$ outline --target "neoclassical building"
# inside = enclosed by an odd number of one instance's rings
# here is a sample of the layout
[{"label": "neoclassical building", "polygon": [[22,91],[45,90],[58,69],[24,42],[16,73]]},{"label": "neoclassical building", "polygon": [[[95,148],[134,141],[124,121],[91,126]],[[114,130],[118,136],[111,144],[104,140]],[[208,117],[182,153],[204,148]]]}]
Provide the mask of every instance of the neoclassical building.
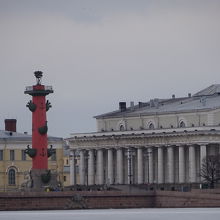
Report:
[{"label": "neoclassical building", "polygon": [[[163,99],[153,99],[147,102],[139,102],[136,106],[132,101],[128,107],[125,102],[120,102],[118,110],[108,113],[96,116],[97,128],[97,132],[92,133],[72,134],[67,140],[70,147],[70,184],[92,185],[95,184],[180,184],[191,184],[201,183],[200,171],[203,158],[207,155],[220,154],[220,85],[218,84],[209,87],[193,95],[189,94],[185,97],[177,98],[174,94],[171,98]],[[79,181],[75,180],[79,174]],[[78,168],[76,162],[80,164]],[[78,173],[75,169],[79,169]]]}]

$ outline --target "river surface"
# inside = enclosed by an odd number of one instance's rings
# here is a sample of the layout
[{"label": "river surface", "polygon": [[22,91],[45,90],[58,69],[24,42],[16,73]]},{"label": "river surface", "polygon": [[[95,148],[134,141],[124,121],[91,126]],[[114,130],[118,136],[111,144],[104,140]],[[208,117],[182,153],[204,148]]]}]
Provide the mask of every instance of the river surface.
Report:
[{"label": "river surface", "polygon": [[63,211],[65,210],[45,211],[0,211],[0,220],[220,220],[220,208],[192,208],[160,209],[154,208],[156,209],[114,209],[92,210],[69,210]]}]

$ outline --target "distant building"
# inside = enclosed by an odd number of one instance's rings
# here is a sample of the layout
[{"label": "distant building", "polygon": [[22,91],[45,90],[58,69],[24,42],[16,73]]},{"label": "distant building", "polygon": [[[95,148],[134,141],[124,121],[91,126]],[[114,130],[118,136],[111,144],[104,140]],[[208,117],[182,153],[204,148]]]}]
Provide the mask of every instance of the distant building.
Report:
[{"label": "distant building", "polygon": [[[71,154],[70,156],[70,151],[64,147],[63,156],[63,162],[64,166],[63,171],[63,186],[68,186],[72,185],[72,182],[70,180],[70,165],[73,160],[73,158]],[[79,183],[79,156],[75,155],[75,173],[76,183]]]},{"label": "distant building", "polygon": [[[22,185],[27,179],[27,174],[30,170],[32,166],[32,162],[30,157],[24,153],[27,146],[32,144],[32,136],[25,133],[18,133],[16,130],[16,119],[5,119],[5,130],[0,130],[0,191],[20,190]],[[58,179],[63,185],[63,139],[55,137],[48,137],[48,144],[54,146],[52,147],[56,150],[56,154],[52,155],[49,160],[49,169],[58,173]]]},{"label": "distant building", "polygon": [[63,166],[64,164],[63,173],[63,181],[64,179],[63,184],[65,186],[69,186],[70,184],[70,165],[69,163],[70,159],[69,155],[69,151],[64,149],[63,156]]},{"label": "distant building", "polygon": [[97,128],[97,132],[92,133],[72,134],[68,140],[71,151],[71,158],[76,158],[75,155],[79,153],[79,181],[76,181],[75,160],[70,160],[70,183],[74,184],[78,183],[83,185],[104,184],[158,184],[171,187],[177,184],[198,184],[202,182],[200,175],[202,160],[206,155],[218,154],[220,150],[220,84],[213,85],[193,95],[189,94],[185,97],[177,98],[174,94],[171,98],[163,99],[152,99],[147,102],[139,102],[136,106],[132,101],[129,108],[124,101],[119,103],[119,109],[109,113],[96,116]]}]

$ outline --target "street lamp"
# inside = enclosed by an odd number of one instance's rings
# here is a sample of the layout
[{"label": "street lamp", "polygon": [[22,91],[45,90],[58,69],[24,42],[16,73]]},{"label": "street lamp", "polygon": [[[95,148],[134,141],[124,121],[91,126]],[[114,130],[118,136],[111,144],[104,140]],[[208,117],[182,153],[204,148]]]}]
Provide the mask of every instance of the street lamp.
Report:
[{"label": "street lamp", "polygon": [[84,152],[85,166],[86,180],[86,186],[88,186],[88,165],[89,153],[86,149]]},{"label": "street lamp", "polygon": [[80,157],[80,156],[78,151],[74,151],[76,152],[70,153],[69,158],[70,156],[70,160],[73,160],[73,185],[76,185],[76,166],[77,162]]},{"label": "street lamp", "polygon": [[132,184],[133,170],[133,156],[135,156],[135,152],[134,149],[130,148],[128,148],[126,153],[124,154],[127,156],[128,168],[128,184]]}]

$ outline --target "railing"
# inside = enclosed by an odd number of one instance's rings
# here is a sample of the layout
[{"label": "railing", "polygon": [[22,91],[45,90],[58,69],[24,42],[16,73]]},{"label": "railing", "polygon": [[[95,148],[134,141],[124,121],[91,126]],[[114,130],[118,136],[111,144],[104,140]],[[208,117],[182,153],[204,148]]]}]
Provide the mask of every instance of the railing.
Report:
[{"label": "railing", "polygon": [[[53,90],[52,86],[45,86],[44,89],[49,91],[53,91]],[[34,91],[33,86],[27,86],[26,89],[26,91],[33,91],[33,89]]]},{"label": "railing", "polygon": [[26,89],[26,91],[32,91],[33,90],[33,86],[27,86]]},{"label": "railing", "polygon": [[47,90],[52,91],[52,89],[53,91],[52,86],[45,86],[45,90]]}]

